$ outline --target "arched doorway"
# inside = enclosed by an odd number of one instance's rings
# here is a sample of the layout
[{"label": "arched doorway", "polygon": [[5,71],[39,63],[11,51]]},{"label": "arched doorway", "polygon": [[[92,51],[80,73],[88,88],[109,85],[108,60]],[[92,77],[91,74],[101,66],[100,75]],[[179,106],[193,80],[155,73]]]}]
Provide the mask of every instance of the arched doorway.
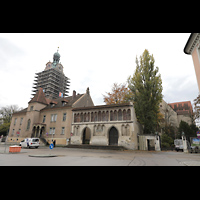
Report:
[{"label": "arched doorway", "polygon": [[114,127],[112,127],[109,132],[109,145],[118,145],[118,132],[116,128]]},{"label": "arched doorway", "polygon": [[89,128],[87,127],[83,130],[82,143],[83,144],[90,144],[91,134],[91,132]]}]

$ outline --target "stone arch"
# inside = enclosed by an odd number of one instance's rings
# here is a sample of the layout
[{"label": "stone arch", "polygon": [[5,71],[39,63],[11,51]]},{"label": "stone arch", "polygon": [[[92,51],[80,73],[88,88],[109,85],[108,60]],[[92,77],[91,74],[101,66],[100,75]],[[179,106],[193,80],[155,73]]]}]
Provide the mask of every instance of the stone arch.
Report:
[{"label": "stone arch", "polygon": [[91,129],[87,127],[85,127],[82,132],[82,138],[81,136],[82,142],[82,144],[90,144],[91,136]]},{"label": "stone arch", "polygon": [[117,128],[113,126],[108,130],[108,144],[111,145],[118,145],[119,132]]}]

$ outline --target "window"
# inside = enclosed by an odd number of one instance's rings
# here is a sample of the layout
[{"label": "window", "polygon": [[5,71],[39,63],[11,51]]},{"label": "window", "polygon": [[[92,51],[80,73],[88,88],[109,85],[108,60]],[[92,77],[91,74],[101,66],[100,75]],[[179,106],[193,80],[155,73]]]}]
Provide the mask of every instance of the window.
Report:
[{"label": "window", "polygon": [[49,133],[51,136],[52,134],[55,135],[55,127],[51,127]]},{"label": "window", "polygon": [[57,118],[57,114],[52,114],[51,117],[51,122],[56,122]]},{"label": "window", "polygon": [[66,113],[63,113],[63,121],[66,121]]},{"label": "window", "polygon": [[131,120],[131,110],[129,108],[127,111],[127,120]]},{"label": "window", "polygon": [[29,130],[31,122],[30,118],[27,123],[27,130]]},{"label": "window", "polygon": [[46,117],[46,115],[44,115],[43,118],[43,123],[45,123]]},{"label": "window", "polygon": [[30,109],[31,112],[33,110],[33,106],[31,106]]},{"label": "window", "polygon": [[17,118],[15,118],[14,122],[14,126],[15,124],[16,126]]},{"label": "window", "polygon": [[21,124],[22,126],[23,118],[21,118],[20,122],[20,126]]},{"label": "window", "polygon": [[14,134],[15,128],[14,130],[13,128],[11,135],[12,137]]},{"label": "window", "polygon": [[121,121],[122,119],[122,111],[123,110],[119,109],[118,114],[118,120]]},{"label": "window", "polygon": [[113,121],[113,111],[111,109],[110,114],[110,121]]},{"label": "window", "polygon": [[64,135],[65,129],[65,127],[62,127],[61,135]]}]

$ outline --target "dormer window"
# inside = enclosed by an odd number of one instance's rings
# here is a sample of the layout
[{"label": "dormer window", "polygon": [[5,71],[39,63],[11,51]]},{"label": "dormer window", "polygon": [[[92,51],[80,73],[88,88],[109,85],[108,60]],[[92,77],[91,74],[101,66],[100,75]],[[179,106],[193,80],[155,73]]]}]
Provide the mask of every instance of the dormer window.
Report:
[{"label": "dormer window", "polygon": [[51,108],[55,106],[55,103],[50,103],[51,107]]},{"label": "dormer window", "polygon": [[62,102],[62,106],[66,105],[68,102],[67,100],[63,99]]}]

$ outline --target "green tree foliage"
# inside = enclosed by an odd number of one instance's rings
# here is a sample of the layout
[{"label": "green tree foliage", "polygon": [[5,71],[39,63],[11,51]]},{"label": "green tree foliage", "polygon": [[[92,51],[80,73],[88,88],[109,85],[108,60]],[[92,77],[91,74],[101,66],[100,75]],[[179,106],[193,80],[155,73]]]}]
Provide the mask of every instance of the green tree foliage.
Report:
[{"label": "green tree foliage", "polygon": [[161,148],[167,148],[165,147],[169,148],[172,144],[173,146],[174,141],[173,140],[169,135],[164,133],[163,135],[162,133],[161,140]]},{"label": "green tree foliage", "polygon": [[197,137],[196,133],[199,129],[197,128],[195,124],[193,124],[189,125],[188,123],[181,120],[180,125],[179,123],[178,133],[179,133],[178,137],[181,138],[182,134],[183,131],[185,135],[187,139],[189,141],[191,140],[189,140],[190,138],[191,137]]},{"label": "green tree foliage", "polygon": [[139,62],[136,56],[136,70],[133,76],[128,78],[128,86],[132,92],[133,94],[134,108],[135,106],[136,115],[138,120],[144,127],[144,133],[147,134],[154,133],[156,129],[158,117],[159,109],[159,105],[162,100],[162,84],[161,75],[157,73],[159,70],[157,66],[155,69],[154,65],[155,61],[153,55],[150,55],[148,50],[145,49],[145,50],[140,58]]}]

